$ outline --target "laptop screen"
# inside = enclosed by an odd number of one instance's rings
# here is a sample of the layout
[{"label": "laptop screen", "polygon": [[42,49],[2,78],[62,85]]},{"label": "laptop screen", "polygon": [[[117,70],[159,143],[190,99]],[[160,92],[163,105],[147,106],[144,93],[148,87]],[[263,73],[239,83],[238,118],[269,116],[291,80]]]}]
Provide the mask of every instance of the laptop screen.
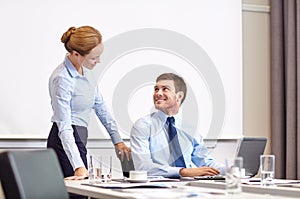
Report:
[{"label": "laptop screen", "polygon": [[255,176],[258,172],[260,164],[260,157],[264,152],[267,140],[267,138],[242,138],[239,143],[236,154],[236,157],[242,157],[243,159],[243,166],[245,169],[246,176],[250,176],[251,177]]}]

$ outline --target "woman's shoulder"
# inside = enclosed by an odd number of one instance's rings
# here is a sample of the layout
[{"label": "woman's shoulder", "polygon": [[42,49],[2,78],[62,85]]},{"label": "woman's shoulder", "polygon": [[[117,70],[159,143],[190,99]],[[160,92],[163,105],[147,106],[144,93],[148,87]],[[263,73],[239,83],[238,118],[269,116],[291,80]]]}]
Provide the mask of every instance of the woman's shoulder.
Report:
[{"label": "woman's shoulder", "polygon": [[73,81],[73,79],[70,73],[67,69],[63,64],[60,64],[58,67],[57,66],[51,75],[50,78],[50,83],[53,82],[63,83],[62,82],[68,83],[72,83]]}]

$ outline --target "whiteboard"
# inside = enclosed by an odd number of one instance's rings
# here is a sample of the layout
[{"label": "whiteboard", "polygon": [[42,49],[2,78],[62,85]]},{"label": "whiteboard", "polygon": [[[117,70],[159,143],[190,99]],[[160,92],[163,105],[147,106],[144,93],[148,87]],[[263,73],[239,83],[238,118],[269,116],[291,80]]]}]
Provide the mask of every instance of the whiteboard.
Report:
[{"label": "whiteboard", "polygon": [[[131,126],[137,119],[153,111],[152,95],[156,77],[162,72],[174,72],[179,74],[185,79],[188,86],[187,98],[182,107],[181,112],[186,123],[185,128],[192,133],[201,133],[204,138],[234,138],[242,136],[242,56],[241,1],[231,0],[224,1],[212,0],[192,0],[188,1],[178,0],[89,0],[83,1],[75,0],[69,1],[47,0],[43,1],[35,0],[22,1],[12,0],[1,0],[0,7],[1,36],[0,40],[1,66],[2,76],[0,80],[1,97],[0,102],[0,138],[47,138],[51,125],[50,121],[52,113],[48,91],[48,79],[52,72],[63,60],[66,52],[60,40],[61,35],[71,26],[91,25],[100,30],[103,36],[105,49],[100,63],[93,72],[97,78],[100,90],[111,111],[118,123],[120,132],[123,138],[128,138]],[[89,139],[105,139],[109,137],[101,124],[93,114],[90,121],[89,134]]]}]

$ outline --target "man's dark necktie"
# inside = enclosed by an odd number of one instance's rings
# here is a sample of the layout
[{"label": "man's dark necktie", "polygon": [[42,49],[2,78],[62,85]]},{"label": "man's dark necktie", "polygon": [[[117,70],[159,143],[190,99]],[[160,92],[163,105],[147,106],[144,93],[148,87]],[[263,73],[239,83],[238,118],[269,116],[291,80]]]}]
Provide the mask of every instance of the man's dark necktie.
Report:
[{"label": "man's dark necktie", "polygon": [[181,149],[178,138],[177,131],[174,125],[175,124],[175,120],[174,117],[169,117],[167,118],[168,124],[168,131],[170,142],[169,141],[171,154],[174,159],[175,166],[178,167],[184,167],[185,169],[185,164]]}]

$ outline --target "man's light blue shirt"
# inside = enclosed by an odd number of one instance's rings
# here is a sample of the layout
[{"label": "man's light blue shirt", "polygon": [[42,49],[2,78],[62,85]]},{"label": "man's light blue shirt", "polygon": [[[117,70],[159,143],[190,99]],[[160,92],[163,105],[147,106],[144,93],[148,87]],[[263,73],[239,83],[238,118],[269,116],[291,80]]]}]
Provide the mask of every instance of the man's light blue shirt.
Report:
[{"label": "man's light blue shirt", "polygon": [[[135,169],[138,170],[144,170],[148,171],[148,175],[171,177],[180,177],[179,172],[181,168],[172,166],[172,162],[175,162],[171,158],[169,146],[168,127],[166,122],[168,116],[161,111],[157,111],[149,115],[138,120],[133,126],[131,131],[130,140]],[[220,170],[224,173],[223,165],[216,163],[214,159],[210,157],[206,148],[203,144],[201,135],[194,137],[180,129],[182,120],[179,114],[174,116],[175,120],[175,126],[177,130],[178,138],[185,162],[186,168],[195,168],[204,166],[208,166],[216,168]]]},{"label": "man's light blue shirt", "polygon": [[73,135],[73,130],[71,125],[75,125],[87,127],[89,123],[91,110],[93,109],[111,137],[113,144],[123,142],[118,132],[117,125],[109,111],[100,93],[99,93],[97,84],[91,72],[87,69],[83,68],[83,75],[79,74],[66,55],[64,62],[57,67],[52,74],[49,80],[49,89],[53,114],[51,121],[57,124],[59,131],[59,136],[62,142],[63,147],[74,170],[75,169],[84,165],[80,157],[80,154],[75,142]]}]

